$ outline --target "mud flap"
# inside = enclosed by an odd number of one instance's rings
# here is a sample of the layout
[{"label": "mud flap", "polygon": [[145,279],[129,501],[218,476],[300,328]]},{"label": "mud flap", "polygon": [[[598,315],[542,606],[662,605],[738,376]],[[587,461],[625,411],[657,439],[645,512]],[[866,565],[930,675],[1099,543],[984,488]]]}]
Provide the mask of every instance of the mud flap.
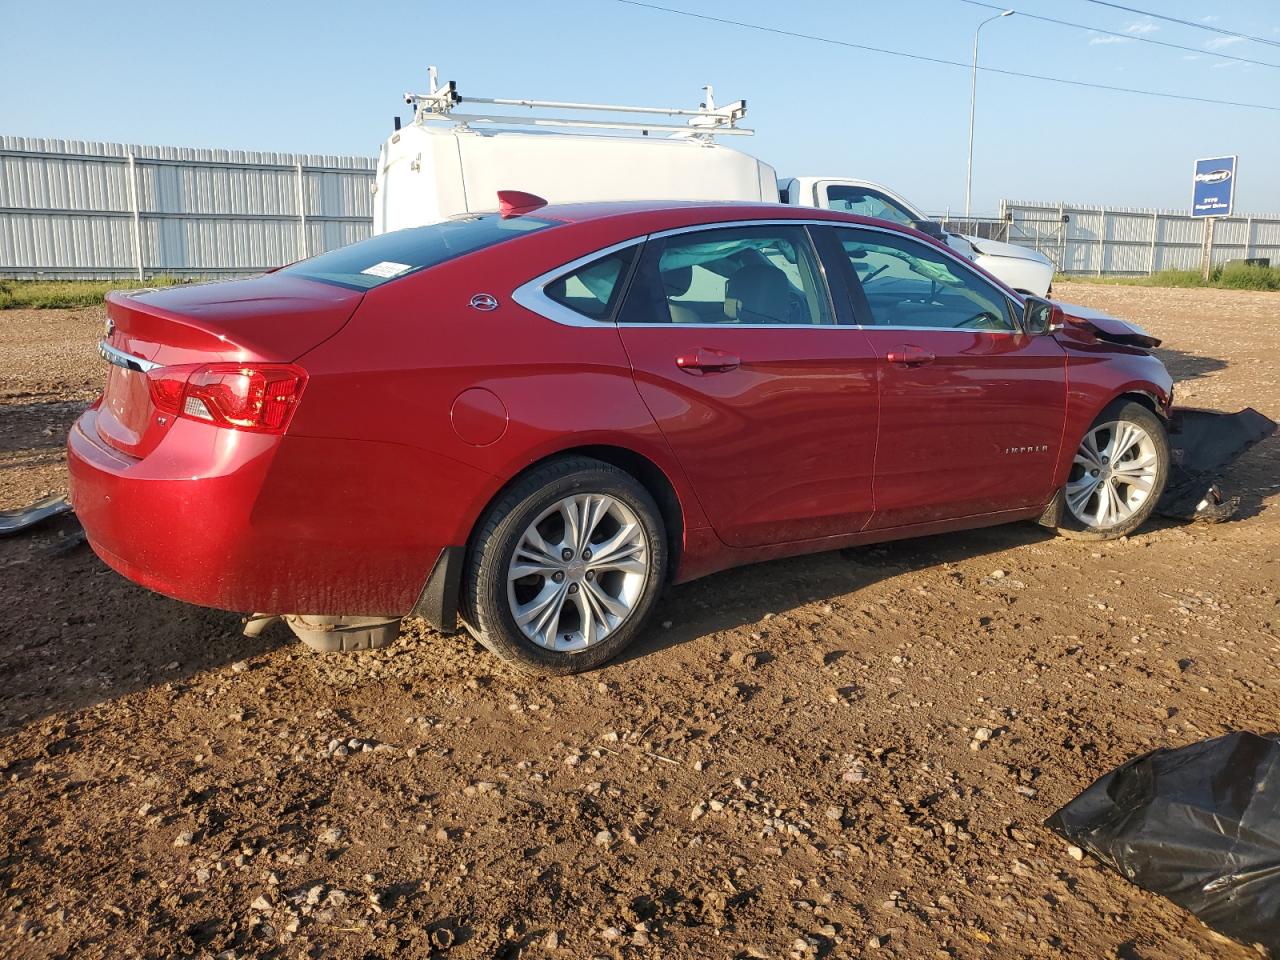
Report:
[{"label": "mud flap", "polygon": [[1250,407],[1233,414],[1189,408],[1174,408],[1171,419],[1169,438],[1171,457],[1170,474],[1166,488],[1156,508],[1158,513],[1176,519],[1220,522],[1229,518],[1238,506],[1239,499],[1225,497],[1216,482],[1219,473],[1253,445],[1275,432],[1277,424]]},{"label": "mud flap", "polygon": [[442,633],[453,634],[458,631],[458,610],[460,598],[461,582],[466,550],[463,546],[449,546],[442,550],[418,599],[408,616],[425,619],[430,626]]}]

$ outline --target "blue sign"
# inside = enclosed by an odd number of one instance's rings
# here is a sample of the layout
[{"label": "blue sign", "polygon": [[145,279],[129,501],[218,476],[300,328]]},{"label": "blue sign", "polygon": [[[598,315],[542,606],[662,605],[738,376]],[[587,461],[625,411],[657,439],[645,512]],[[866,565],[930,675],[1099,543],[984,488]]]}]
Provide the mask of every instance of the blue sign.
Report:
[{"label": "blue sign", "polygon": [[1231,216],[1237,163],[1237,156],[1196,160],[1194,169],[1192,217],[1222,217]]}]

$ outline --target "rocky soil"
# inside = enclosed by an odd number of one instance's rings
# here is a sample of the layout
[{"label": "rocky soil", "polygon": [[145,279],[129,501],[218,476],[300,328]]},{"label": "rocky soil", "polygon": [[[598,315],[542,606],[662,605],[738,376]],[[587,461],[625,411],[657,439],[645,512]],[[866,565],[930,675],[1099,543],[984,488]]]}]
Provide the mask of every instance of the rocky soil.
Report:
[{"label": "rocky soil", "polygon": [[[394,647],[363,654],[314,655],[276,628],[253,640],[240,635],[237,616],[183,605],[133,587],[77,544],[70,520],[0,546],[0,957],[798,958],[895,957],[1247,958],[1255,953],[1214,936],[1186,913],[1077,855],[1039,824],[1096,777],[1135,754],[1239,729],[1280,730],[1280,438],[1250,452],[1224,479],[1243,502],[1238,520],[1215,526],[1156,522],[1126,541],[1096,545],[1056,539],[1028,524],[793,559],[730,572],[670,590],[650,632],[622,662],[574,679],[534,680],[515,673],[463,637],[443,637],[412,623]],[[1280,420],[1280,295],[1062,285],[1058,295],[1134,318],[1163,339],[1181,403],[1233,409],[1249,403]],[[93,349],[103,315],[90,311],[0,312],[0,509],[65,487],[61,439],[104,375]]]}]

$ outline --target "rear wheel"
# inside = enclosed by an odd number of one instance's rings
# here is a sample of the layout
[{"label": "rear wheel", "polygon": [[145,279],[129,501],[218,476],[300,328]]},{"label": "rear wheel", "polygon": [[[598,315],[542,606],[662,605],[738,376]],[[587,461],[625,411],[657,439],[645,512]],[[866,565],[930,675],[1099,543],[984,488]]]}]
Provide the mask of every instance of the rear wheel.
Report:
[{"label": "rear wheel", "polygon": [[1165,488],[1169,464],[1169,447],[1164,424],[1151,410],[1136,401],[1118,400],[1107,407],[1088,430],[1078,446],[1062,496],[1062,513],[1058,529],[1064,536],[1080,539],[1105,540],[1127,535],[1149,518]]},{"label": "rear wheel", "polygon": [[604,462],[573,456],[538,467],[508,490],[487,513],[470,547],[464,586],[464,618],[471,632],[490,650],[527,671],[545,674],[575,673],[597,667],[620,653],[644,626],[665,576],[667,552],[666,535],[658,508],[646,489],[633,476]]}]

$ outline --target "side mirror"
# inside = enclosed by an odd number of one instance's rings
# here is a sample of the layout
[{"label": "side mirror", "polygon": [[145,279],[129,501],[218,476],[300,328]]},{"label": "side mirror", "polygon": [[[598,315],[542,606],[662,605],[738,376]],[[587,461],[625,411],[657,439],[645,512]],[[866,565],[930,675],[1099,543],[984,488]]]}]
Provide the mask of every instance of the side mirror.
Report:
[{"label": "side mirror", "polygon": [[918,220],[913,222],[913,226],[918,230],[938,240],[944,240],[946,233],[942,226],[935,221],[931,220]]},{"label": "side mirror", "polygon": [[1023,325],[1026,333],[1033,336],[1045,335],[1061,328],[1065,325],[1065,315],[1061,307],[1048,300],[1037,297],[1029,296],[1024,299],[1023,310]]}]

